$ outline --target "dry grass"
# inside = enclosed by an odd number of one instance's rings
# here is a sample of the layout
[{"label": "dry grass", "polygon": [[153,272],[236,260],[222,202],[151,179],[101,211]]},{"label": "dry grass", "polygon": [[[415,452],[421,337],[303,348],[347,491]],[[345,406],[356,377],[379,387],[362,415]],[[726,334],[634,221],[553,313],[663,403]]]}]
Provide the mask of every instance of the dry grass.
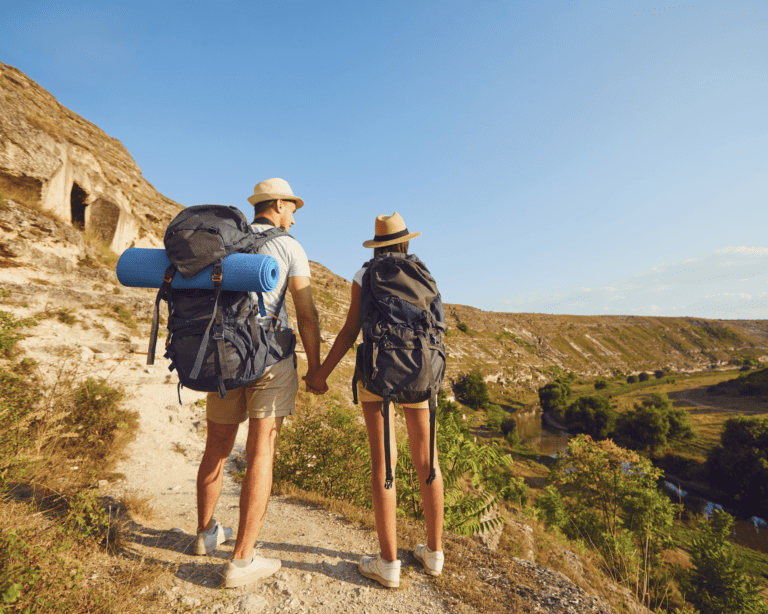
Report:
[{"label": "dry grass", "polygon": [[129,516],[135,520],[142,520],[146,521],[155,518],[156,514],[155,510],[152,504],[152,499],[150,496],[138,493],[127,493],[118,501],[119,505]]}]

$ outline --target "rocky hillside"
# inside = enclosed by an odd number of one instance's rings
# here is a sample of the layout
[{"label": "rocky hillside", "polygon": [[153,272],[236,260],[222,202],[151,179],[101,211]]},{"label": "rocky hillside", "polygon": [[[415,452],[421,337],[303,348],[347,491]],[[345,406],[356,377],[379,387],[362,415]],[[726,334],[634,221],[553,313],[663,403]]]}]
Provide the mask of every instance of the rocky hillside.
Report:
[{"label": "rocky hillside", "polygon": [[132,245],[143,247],[159,246],[158,240],[167,224],[181,209],[181,205],[162,195],[142,176],[140,169],[124,146],[95,125],[63,106],[48,92],[16,68],[0,63],[0,191],[0,195],[51,213],[58,218],[99,236],[118,253]]}]

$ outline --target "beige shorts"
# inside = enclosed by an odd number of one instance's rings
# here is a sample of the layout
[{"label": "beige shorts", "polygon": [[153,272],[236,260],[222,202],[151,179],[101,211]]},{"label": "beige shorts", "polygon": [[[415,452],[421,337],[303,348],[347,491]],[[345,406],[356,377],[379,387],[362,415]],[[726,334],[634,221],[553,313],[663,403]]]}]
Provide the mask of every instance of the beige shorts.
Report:
[{"label": "beige shorts", "polygon": [[[361,402],[376,402],[381,403],[383,402],[383,398],[372,393],[363,387],[362,382],[358,381],[357,384],[358,400]],[[423,401],[415,404],[404,404],[402,406],[417,409],[429,409],[429,401]]]},{"label": "beige shorts", "polygon": [[223,424],[239,424],[249,418],[283,417],[295,414],[296,395],[299,385],[296,364],[296,355],[282,360],[267,368],[261,378],[253,383],[241,388],[229,390],[225,399],[221,399],[216,391],[208,393],[206,412],[207,418],[216,423]]}]

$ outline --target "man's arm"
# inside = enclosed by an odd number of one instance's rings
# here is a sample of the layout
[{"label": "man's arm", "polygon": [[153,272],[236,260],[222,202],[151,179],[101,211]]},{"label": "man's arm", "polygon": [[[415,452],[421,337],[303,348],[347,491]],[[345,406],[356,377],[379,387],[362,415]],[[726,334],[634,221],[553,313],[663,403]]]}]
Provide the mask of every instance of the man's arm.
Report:
[{"label": "man's arm", "polygon": [[288,287],[291,293],[296,311],[298,328],[302,343],[306,352],[309,375],[314,374],[320,366],[320,334],[318,313],[313,301],[310,278],[305,276],[296,276],[288,278]]}]

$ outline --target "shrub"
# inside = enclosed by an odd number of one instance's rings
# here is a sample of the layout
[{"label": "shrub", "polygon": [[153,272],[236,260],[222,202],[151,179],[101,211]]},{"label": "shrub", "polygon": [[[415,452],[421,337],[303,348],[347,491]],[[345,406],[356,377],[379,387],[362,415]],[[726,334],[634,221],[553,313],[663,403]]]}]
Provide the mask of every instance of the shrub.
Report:
[{"label": "shrub", "polygon": [[631,375],[627,377],[627,383],[632,384],[637,382],[638,380],[636,376],[635,375]]},{"label": "shrub", "polygon": [[686,598],[703,614],[720,614],[724,612],[735,612],[749,614],[768,614],[768,606],[761,596],[758,585],[746,577],[742,564],[732,549],[728,540],[733,523],[733,518],[725,512],[719,510],[714,513],[710,522],[702,525],[700,536],[693,540],[690,549],[690,558],[693,568],[685,574],[683,584],[686,589]]},{"label": "shrub", "polygon": [[540,403],[543,410],[556,412],[562,409],[566,405],[567,401],[571,394],[571,389],[567,382],[556,380],[538,389],[538,394]]},{"label": "shrub", "polygon": [[649,374],[645,372],[641,372],[638,376],[638,381],[640,382],[644,382],[649,380],[650,378]]},{"label": "shrub", "polygon": [[666,373],[664,370],[659,369],[654,371],[654,375],[656,379],[661,379],[665,377]]},{"label": "shrub", "polygon": [[501,426],[507,415],[506,411],[498,405],[494,404],[489,404],[485,406],[487,427],[492,431],[501,432]]},{"label": "shrub", "polygon": [[602,390],[608,388],[609,384],[608,380],[604,378],[599,378],[595,380],[594,385],[595,390]]},{"label": "shrub", "polygon": [[274,462],[274,480],[276,484],[290,482],[300,489],[316,492],[324,496],[347,501],[360,506],[370,506],[370,476],[370,456],[365,429],[356,424],[353,413],[345,412],[335,406],[324,412],[303,417],[283,426],[278,442],[278,448]]},{"label": "shrub", "polygon": [[711,484],[731,496],[742,505],[749,507],[757,507],[763,510],[768,509],[768,416],[748,416],[738,415],[725,422],[719,445],[709,451],[706,463],[707,470]]},{"label": "shrub", "polygon": [[[562,528],[569,537],[586,541],[601,554],[603,567],[615,580],[636,586],[640,597],[644,597],[654,605],[663,597],[666,586],[656,581],[656,569],[660,568],[661,549],[671,546],[667,536],[671,528],[676,506],[657,490],[656,483],[661,474],[650,461],[633,452],[621,448],[609,440],[595,443],[590,436],[580,435],[570,440],[567,454],[561,454],[550,473],[551,488],[536,502],[547,522]],[[648,586],[649,596],[641,594],[643,585]],[[634,581],[640,576],[639,587]]]},{"label": "shrub", "polygon": [[617,424],[616,435],[621,444],[634,450],[645,450],[655,453],[667,447],[668,439],[681,440],[689,440],[694,438],[695,434],[687,413],[683,408],[674,408],[668,396],[662,393],[653,395],[634,405],[634,410],[621,416]]},{"label": "shrub", "polygon": [[477,370],[473,370],[472,372],[459,375],[454,386],[454,390],[458,399],[465,404],[475,409],[483,407],[490,402],[490,396],[488,392],[488,387],[483,378],[482,374]]},{"label": "shrub", "polygon": [[63,423],[68,426],[71,433],[79,435],[75,438],[67,439],[66,447],[81,450],[86,447],[90,456],[95,460],[104,461],[109,457],[117,438],[122,431],[127,435],[129,424],[135,419],[134,415],[121,407],[120,402],[124,396],[122,388],[110,386],[106,381],[88,378],[74,390],[72,398],[72,408]]},{"label": "shrub", "polygon": [[462,322],[457,325],[457,329],[461,331],[466,334],[470,334],[470,330],[467,324]]},{"label": "shrub", "polygon": [[571,431],[589,435],[595,439],[605,439],[613,429],[616,421],[616,414],[607,399],[598,395],[582,395],[566,407],[564,415],[564,424]]}]

